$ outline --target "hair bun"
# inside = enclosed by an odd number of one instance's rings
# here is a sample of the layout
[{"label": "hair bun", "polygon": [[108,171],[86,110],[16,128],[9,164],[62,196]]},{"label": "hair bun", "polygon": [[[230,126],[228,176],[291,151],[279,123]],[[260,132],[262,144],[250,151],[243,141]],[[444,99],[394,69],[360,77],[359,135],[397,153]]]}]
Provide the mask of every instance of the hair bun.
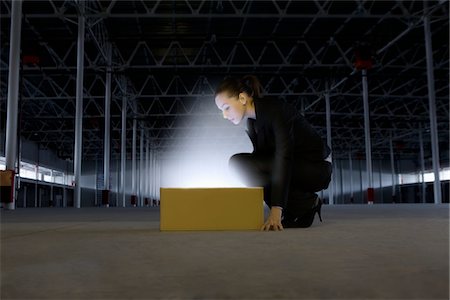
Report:
[{"label": "hair bun", "polygon": [[262,87],[257,77],[252,75],[246,75],[241,78],[229,77],[225,78],[219,85],[216,90],[215,95],[223,92],[227,92],[229,96],[238,96],[240,92],[245,92],[250,96],[260,98],[262,97]]},{"label": "hair bun", "polygon": [[253,75],[246,75],[241,78],[241,83],[246,90],[246,91],[249,95],[253,97],[254,96],[260,98],[262,93],[262,87],[257,77]]}]

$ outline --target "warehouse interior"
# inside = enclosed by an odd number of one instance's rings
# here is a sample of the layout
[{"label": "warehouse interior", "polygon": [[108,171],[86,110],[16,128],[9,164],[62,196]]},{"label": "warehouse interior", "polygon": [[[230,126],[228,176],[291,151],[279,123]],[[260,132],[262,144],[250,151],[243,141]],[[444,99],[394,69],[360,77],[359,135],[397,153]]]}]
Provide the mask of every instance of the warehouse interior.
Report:
[{"label": "warehouse interior", "polygon": [[[449,127],[449,1],[444,0],[388,1],[364,0],[342,1],[324,0],[286,1],[182,0],[152,1],[0,0],[0,171],[14,179],[9,187],[1,183],[1,299],[393,299],[449,299],[449,196],[450,192]],[[227,76],[239,77],[250,74],[260,78],[265,96],[292,104],[313,126],[332,149],[333,175],[329,188],[319,193],[325,204],[322,224],[316,219],[311,229],[287,229],[282,232],[159,232],[160,187],[242,187],[227,171],[228,158],[233,154],[253,151],[244,125],[235,126],[225,120],[213,101],[217,84]]]}]

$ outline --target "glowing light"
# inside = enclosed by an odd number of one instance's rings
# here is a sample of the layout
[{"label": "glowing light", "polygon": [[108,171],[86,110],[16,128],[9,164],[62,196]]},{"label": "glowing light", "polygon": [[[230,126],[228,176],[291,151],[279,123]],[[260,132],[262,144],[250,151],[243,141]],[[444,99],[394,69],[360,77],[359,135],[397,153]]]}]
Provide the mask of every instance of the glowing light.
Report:
[{"label": "glowing light", "polygon": [[[421,172],[418,172],[414,173],[400,174],[398,175],[400,184],[409,184],[418,183],[422,182],[421,177]],[[450,168],[443,168],[439,173],[440,181],[446,181],[450,180]],[[434,182],[435,180],[434,172],[428,171],[424,173],[424,182]]]},{"label": "glowing light", "polygon": [[230,156],[226,154],[203,155],[201,159],[191,154],[187,153],[181,156],[186,160],[175,160],[165,161],[163,164],[162,183],[162,187],[187,187],[191,188],[198,187],[244,187],[244,185],[235,178],[228,170],[228,160]]},{"label": "glowing light", "polygon": [[[200,115],[191,118],[181,125],[187,127],[182,131],[182,135],[177,137],[177,145],[172,152],[167,152],[162,155],[161,160],[161,187],[184,187],[191,188],[196,187],[200,188],[209,187],[245,187],[229,170],[228,165],[229,158],[234,154],[242,152],[251,152],[253,148],[249,139],[245,131],[245,123],[237,126],[223,119],[222,115],[215,105],[213,99],[207,99],[200,104],[199,110],[207,109],[204,116]],[[225,139],[230,146],[220,147],[211,136],[215,136],[219,139]]]}]

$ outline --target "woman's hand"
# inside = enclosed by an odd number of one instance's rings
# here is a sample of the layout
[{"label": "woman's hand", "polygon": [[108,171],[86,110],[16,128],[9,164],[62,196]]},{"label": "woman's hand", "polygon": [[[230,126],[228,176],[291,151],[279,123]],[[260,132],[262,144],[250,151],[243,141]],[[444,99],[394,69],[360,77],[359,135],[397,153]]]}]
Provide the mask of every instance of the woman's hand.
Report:
[{"label": "woman's hand", "polygon": [[270,214],[267,220],[260,230],[264,231],[268,231],[271,230],[278,231],[283,230],[283,227],[281,223],[282,209],[281,207],[272,207],[270,211]]}]

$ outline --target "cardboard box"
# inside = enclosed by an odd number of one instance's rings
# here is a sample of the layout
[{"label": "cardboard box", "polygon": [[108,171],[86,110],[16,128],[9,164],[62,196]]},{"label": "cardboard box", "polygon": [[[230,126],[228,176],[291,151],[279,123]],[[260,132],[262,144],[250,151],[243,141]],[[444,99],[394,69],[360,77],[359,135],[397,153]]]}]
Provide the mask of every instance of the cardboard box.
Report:
[{"label": "cardboard box", "polygon": [[160,207],[160,231],[181,230],[259,230],[262,226],[264,221],[263,188],[161,188],[160,193],[161,198]]}]

